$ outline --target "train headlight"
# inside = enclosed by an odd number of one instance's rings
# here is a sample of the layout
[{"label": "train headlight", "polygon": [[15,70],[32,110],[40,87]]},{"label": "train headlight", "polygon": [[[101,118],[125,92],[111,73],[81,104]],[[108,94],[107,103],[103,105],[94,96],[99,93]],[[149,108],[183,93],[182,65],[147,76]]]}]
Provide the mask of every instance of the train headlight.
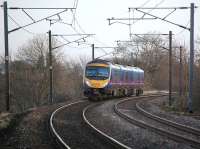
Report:
[{"label": "train headlight", "polygon": [[85,81],[88,86],[91,86],[90,82],[87,80]]}]

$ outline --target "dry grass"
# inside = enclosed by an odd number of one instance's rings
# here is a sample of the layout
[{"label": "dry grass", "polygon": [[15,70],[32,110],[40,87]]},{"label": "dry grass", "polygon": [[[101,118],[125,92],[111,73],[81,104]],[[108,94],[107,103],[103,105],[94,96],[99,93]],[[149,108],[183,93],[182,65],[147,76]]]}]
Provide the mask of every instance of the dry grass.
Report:
[{"label": "dry grass", "polygon": [[172,97],[172,101],[173,101],[171,106],[169,106],[169,103],[165,101],[161,106],[161,107],[164,111],[173,112],[181,114],[182,112],[182,114],[187,112],[187,100],[186,96],[175,96],[177,97]]},{"label": "dry grass", "polygon": [[12,117],[10,113],[0,113],[0,130],[8,128],[10,124],[13,117]]}]

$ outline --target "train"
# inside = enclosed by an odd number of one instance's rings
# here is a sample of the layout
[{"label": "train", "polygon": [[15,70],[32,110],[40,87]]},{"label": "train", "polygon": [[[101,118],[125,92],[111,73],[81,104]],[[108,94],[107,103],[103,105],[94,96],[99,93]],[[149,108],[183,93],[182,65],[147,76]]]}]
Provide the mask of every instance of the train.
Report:
[{"label": "train", "polygon": [[134,95],[138,96],[143,93],[144,79],[144,72],[141,68],[116,64],[110,61],[100,59],[96,59],[87,63],[84,71],[83,80],[83,90],[84,96],[85,96],[92,100],[109,98],[110,97],[115,97],[130,96]]}]

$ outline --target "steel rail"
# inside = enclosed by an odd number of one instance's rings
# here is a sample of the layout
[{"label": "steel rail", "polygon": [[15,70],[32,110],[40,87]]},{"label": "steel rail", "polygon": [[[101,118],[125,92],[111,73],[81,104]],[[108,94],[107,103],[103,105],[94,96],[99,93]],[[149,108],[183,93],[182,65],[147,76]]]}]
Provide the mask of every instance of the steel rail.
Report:
[{"label": "steel rail", "polygon": [[[60,107],[58,108],[54,111],[52,113],[49,120],[49,125],[51,134],[55,139],[58,144],[59,145],[63,148],[67,149],[71,149],[69,145],[67,145],[67,144],[58,133],[55,129],[53,124],[53,120],[56,114],[65,108],[66,108],[75,104],[85,102],[87,101],[82,101],[78,100],[78,101],[71,103],[68,104]],[[85,115],[86,109],[84,109],[83,113],[83,117],[85,117],[85,119],[84,119],[87,124],[89,125],[89,121],[86,121],[86,117]],[[106,135],[108,139],[110,137],[102,132],[101,134],[100,131],[100,130],[97,129],[96,131],[105,137]],[[111,138],[111,136],[109,140],[111,141],[112,140],[112,142],[114,141],[115,143],[114,139],[112,139]],[[92,125],[89,126],[94,128],[92,129],[96,128]],[[130,148],[125,148],[128,149]]]},{"label": "steel rail", "polygon": [[170,125],[170,126],[180,130],[185,131],[189,133],[191,133],[195,135],[200,136],[200,129],[199,129],[192,127],[181,124],[167,119],[160,117],[149,112],[148,112],[140,106],[140,102],[139,102],[137,103],[136,104],[136,110],[140,113],[144,115],[161,123],[168,125]]},{"label": "steel rail", "polygon": [[[121,100],[115,103],[114,108],[114,110],[118,115],[131,123],[140,127],[148,129],[154,132],[163,136],[165,136],[173,140],[181,142],[187,143],[196,148],[200,148],[200,143],[199,141],[188,138],[185,137],[178,134],[177,134],[170,132],[167,131],[163,129],[158,128],[152,125],[150,125],[134,118],[125,114],[118,109],[118,105],[122,103],[128,101],[126,100],[131,100],[129,99],[125,100]],[[146,97],[140,97],[143,98],[148,98],[148,96]],[[151,95],[150,97],[152,97]]]},{"label": "steel rail", "polygon": [[53,119],[56,113],[57,113],[65,108],[66,108],[72,105],[79,103],[85,102],[87,101],[79,101],[81,100],[74,102],[60,107],[53,112],[50,117],[49,121],[51,134],[55,137],[58,144],[62,146],[62,147],[67,149],[71,149],[70,146],[67,145],[55,129],[53,123]]},{"label": "steel rail", "polygon": [[112,137],[106,134],[100,130],[98,129],[90,122],[89,121],[86,116],[86,111],[87,113],[88,109],[93,108],[91,107],[98,105],[96,104],[92,104],[88,106],[83,110],[82,116],[86,124],[96,132],[102,136],[108,141],[112,144],[114,144],[114,145],[119,147],[121,149],[131,149],[131,147],[129,147],[126,145],[118,141]]}]

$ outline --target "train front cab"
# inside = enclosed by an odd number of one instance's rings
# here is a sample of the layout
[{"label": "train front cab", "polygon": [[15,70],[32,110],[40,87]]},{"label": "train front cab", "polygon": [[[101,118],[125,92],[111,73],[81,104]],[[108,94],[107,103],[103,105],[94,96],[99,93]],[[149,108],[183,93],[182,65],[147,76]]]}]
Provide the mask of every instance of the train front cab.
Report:
[{"label": "train front cab", "polygon": [[84,78],[84,95],[87,97],[92,98],[96,97],[100,97],[107,94],[106,91],[107,91],[106,88],[108,84],[110,77],[110,68],[108,64],[99,64],[91,63],[93,64],[89,64],[86,66]]}]

